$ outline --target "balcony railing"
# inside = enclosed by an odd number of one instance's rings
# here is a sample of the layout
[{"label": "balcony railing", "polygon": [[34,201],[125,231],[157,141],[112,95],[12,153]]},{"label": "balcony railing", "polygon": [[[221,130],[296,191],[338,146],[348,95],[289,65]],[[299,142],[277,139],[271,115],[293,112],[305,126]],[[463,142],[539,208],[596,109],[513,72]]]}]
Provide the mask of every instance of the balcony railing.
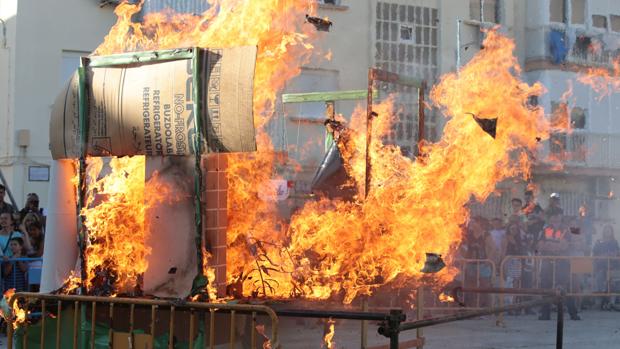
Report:
[{"label": "balcony railing", "polygon": [[541,158],[543,163],[561,163],[567,166],[591,168],[616,169],[620,169],[620,134],[611,134],[595,133],[580,131],[574,131],[570,133],[555,133],[545,144],[542,151],[543,153]]}]

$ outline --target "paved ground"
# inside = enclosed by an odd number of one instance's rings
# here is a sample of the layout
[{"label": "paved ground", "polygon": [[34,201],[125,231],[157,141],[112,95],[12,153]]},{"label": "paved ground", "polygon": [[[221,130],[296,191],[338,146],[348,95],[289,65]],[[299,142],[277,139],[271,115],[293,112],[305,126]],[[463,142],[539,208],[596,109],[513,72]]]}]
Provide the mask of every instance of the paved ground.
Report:
[{"label": "paved ground", "polygon": [[[489,317],[446,324],[424,329],[427,341],[426,349],[511,349],[516,348],[539,349],[555,349],[556,321],[539,321],[536,316],[520,316],[518,317],[506,317],[505,327],[495,327],[495,318]],[[564,349],[586,349],[590,348],[603,349],[620,349],[620,312],[585,311],[581,314],[583,321],[565,321]],[[324,325],[316,320],[292,319],[282,319],[280,330],[282,347],[286,349],[290,348],[303,349],[317,349],[324,348],[322,341]],[[360,347],[360,322],[340,321],[335,325],[335,349],[356,349]],[[388,340],[376,333],[377,324],[369,323],[369,346],[388,345]],[[415,338],[415,331],[402,334],[402,340]],[[0,349],[6,348],[6,336],[0,336]]]},{"label": "paved ground", "polygon": [[[539,321],[536,316],[506,317],[505,327],[495,327],[495,319],[491,317],[446,324],[425,329],[427,344],[424,348],[431,349],[510,349],[514,348],[545,349],[555,348],[556,321]],[[569,349],[601,348],[620,349],[620,312],[587,311],[580,314],[584,320],[578,321],[566,320],[564,348]],[[321,348],[323,326],[315,321],[306,320],[304,325],[301,319],[293,322],[285,321],[281,328],[283,348],[317,349]],[[359,330],[359,323],[349,322],[341,322],[336,324],[335,335],[336,348],[356,349],[360,347]],[[369,345],[388,345],[387,339],[376,334],[376,325],[370,325],[369,330]],[[415,331],[401,337],[406,340],[415,337]]]}]

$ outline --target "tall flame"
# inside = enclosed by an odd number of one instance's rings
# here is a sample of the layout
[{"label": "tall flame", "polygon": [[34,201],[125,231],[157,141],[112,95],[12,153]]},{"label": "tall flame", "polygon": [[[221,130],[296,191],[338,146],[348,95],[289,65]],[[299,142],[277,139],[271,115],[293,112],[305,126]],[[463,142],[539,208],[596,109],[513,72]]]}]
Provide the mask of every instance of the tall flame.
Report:
[{"label": "tall flame", "polygon": [[[348,202],[324,199],[306,204],[291,220],[289,228],[284,239],[275,233],[262,244],[250,244],[257,252],[256,261],[262,261],[262,270],[248,263],[243,270],[247,276],[243,290],[249,296],[267,282],[270,295],[284,297],[299,295],[311,298],[325,298],[342,293],[344,302],[351,302],[358,294],[368,294],[377,286],[400,280],[421,281],[426,252],[438,253],[451,259],[451,254],[462,239],[461,225],[468,219],[467,204],[472,196],[482,201],[495,190],[495,184],[509,177],[527,175],[532,160],[525,153],[536,151],[539,138],[547,138],[552,125],[545,119],[543,109],[529,107],[527,101],[530,96],[543,94],[544,90],[541,84],[528,85],[519,78],[520,68],[513,54],[514,42],[494,31],[489,31],[484,44],[485,49],[457,74],[448,74],[431,90],[432,103],[450,117],[440,141],[423,147],[424,156],[414,161],[402,155],[398,147],[385,144],[381,141],[390,130],[397,115],[391,99],[373,108],[378,115],[373,126],[373,141],[370,146],[371,156],[372,180],[368,198],[362,202]],[[353,116],[351,124],[351,140],[343,150],[349,173],[358,183],[362,183],[364,174],[365,110],[359,109]],[[497,136],[493,138],[482,130],[470,114],[483,118],[498,118]],[[450,281],[455,271],[447,268],[432,279],[439,285]],[[289,242],[276,249],[278,239]]]},{"label": "tall flame", "polygon": [[109,161],[110,172],[105,174],[103,158],[88,158],[87,163],[87,194],[81,214],[84,218],[84,225],[88,232],[90,242],[86,248],[86,275],[85,286],[89,289],[94,286],[105,293],[132,292],[140,285],[140,279],[148,266],[146,259],[151,250],[146,244],[149,228],[145,215],[148,209],[162,202],[173,202],[177,196],[166,183],[160,180],[156,172],[149,180],[145,182],[145,156],[114,158]]},{"label": "tall flame", "polygon": [[[185,46],[218,47],[258,45],[255,82],[254,111],[259,152],[249,155],[234,155],[229,158],[227,282],[237,284],[239,295],[249,296],[326,298],[336,296],[347,302],[386,283],[420,282],[431,280],[440,285],[450,281],[456,270],[448,268],[432,277],[421,274],[426,252],[441,254],[450,262],[453,252],[462,239],[461,227],[468,219],[467,204],[472,197],[482,201],[495,190],[496,183],[512,176],[527,176],[532,159],[527,155],[536,151],[539,140],[546,139],[553,125],[545,119],[543,109],[528,107],[527,98],[545,93],[541,84],[528,85],[520,79],[521,69],[513,55],[514,42],[494,31],[487,32],[483,50],[457,74],[447,74],[431,92],[432,104],[449,117],[441,141],[423,145],[419,159],[413,160],[401,155],[399,147],[382,143],[397,117],[394,103],[390,100],[373,107],[378,116],[375,121],[370,149],[372,183],[366,200],[356,202],[322,199],[308,203],[285,224],[277,216],[275,204],[259,197],[275,196],[275,190],[258,193],[274,175],[275,151],[264,128],[273,114],[276,95],[312,56],[316,34],[311,26],[302,24],[305,13],[313,11],[305,0],[245,0],[210,0],[211,9],[199,16],[170,13],[148,14],[142,23],[132,23],[131,16],[140,11],[140,5],[123,4],[117,7],[118,22],[95,54],[106,54],[136,50],[161,49]],[[363,183],[365,168],[366,112],[360,108],[352,116],[347,142],[340,145],[349,175],[357,183]],[[482,130],[472,116],[483,119],[498,118],[497,134],[494,138]],[[133,280],[144,267],[138,263],[127,275]]]}]

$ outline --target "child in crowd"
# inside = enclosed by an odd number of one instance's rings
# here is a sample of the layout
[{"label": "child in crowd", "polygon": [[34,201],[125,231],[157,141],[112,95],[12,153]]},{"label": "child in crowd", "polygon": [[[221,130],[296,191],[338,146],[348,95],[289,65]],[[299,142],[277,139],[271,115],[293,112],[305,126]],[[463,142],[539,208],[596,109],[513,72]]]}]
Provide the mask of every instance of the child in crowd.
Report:
[{"label": "child in crowd", "polygon": [[23,291],[27,290],[27,285],[26,274],[28,270],[28,262],[15,261],[15,259],[22,258],[24,257],[24,240],[20,237],[10,239],[9,243],[9,247],[12,253],[12,258],[4,254],[2,268],[3,286],[4,292],[10,289],[14,289],[17,291]]}]

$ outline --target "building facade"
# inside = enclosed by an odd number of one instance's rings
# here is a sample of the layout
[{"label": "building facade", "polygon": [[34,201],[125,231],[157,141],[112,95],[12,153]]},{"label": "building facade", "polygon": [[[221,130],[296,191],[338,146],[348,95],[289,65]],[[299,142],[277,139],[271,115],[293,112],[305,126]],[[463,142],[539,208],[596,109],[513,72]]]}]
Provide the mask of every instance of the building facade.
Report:
[{"label": "building facade", "polygon": [[26,194],[32,192],[39,193],[42,206],[46,206],[49,181],[49,167],[51,163],[49,148],[49,121],[51,105],[64,84],[79,65],[79,57],[90,53],[99,45],[116,19],[110,6],[101,7],[98,0],[37,1],[33,0],[1,0],[0,5],[0,69],[0,167],[17,205],[23,207]]},{"label": "building facade", "polygon": [[[319,44],[321,52],[330,52],[331,59],[317,59],[302,67],[301,75],[289,82],[282,94],[317,92],[367,90],[368,68],[375,67],[432,84],[443,74],[465,64],[479,51],[482,38],[480,28],[500,24],[503,31],[516,40],[518,58],[524,69],[524,77],[530,84],[540,80],[549,91],[536,101],[549,112],[566,107],[573,132],[554,135],[551,141],[541,146],[540,161],[534,172],[534,181],[539,187],[541,205],[546,205],[546,197],[552,192],[559,192],[567,214],[576,216],[584,206],[594,220],[602,224],[611,223],[620,206],[615,199],[620,168],[620,120],[616,117],[620,109],[620,94],[600,98],[590,87],[580,84],[577,79],[584,70],[593,66],[608,67],[620,48],[620,7],[612,0],[319,0],[319,16],[329,18],[334,24]],[[46,170],[50,163],[47,127],[50,107],[61,86],[79,63],[79,57],[90,52],[100,43],[115,19],[110,6],[100,7],[98,0],[69,0],[48,3],[29,0],[1,0],[0,6],[0,60],[0,133],[0,166],[20,207],[27,192],[38,192],[45,204],[47,191]],[[289,161],[278,171],[289,183],[289,197],[283,204],[283,210],[290,212],[307,201],[310,182],[325,152],[324,125],[326,107],[324,102],[286,103],[280,98],[269,130],[276,148]],[[388,140],[401,146],[405,154],[414,156],[418,140],[417,90],[399,90],[399,100],[405,111]],[[500,216],[508,211],[510,197],[523,197],[524,183],[510,182],[499,184],[497,194],[475,209],[477,214]],[[207,8],[205,1],[147,0],[142,14],[172,7],[184,12],[199,13]],[[439,140],[444,119],[437,111],[427,111],[424,134],[428,140]],[[365,99],[335,101],[335,111],[349,117],[357,106],[365,109]],[[566,54],[558,56],[552,48],[552,38],[564,38]],[[557,172],[549,158],[564,163],[564,169]],[[573,96],[564,102],[561,96],[572,85]],[[394,90],[378,85],[380,97]]]}]

